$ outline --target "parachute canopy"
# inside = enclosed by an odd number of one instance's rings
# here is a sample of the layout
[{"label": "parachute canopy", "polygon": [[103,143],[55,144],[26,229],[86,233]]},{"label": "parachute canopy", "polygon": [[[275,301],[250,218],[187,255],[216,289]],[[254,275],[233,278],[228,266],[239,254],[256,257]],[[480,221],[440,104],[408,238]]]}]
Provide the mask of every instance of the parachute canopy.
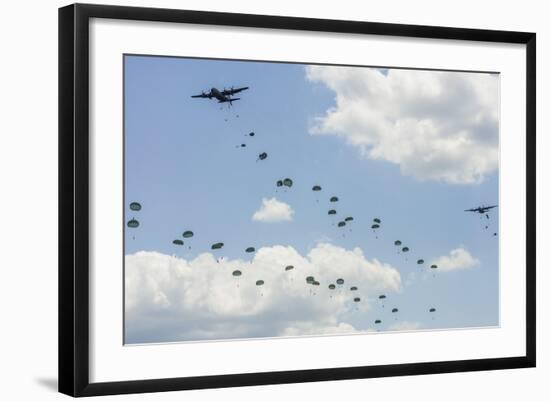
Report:
[{"label": "parachute canopy", "polygon": [[352,286],[350,289],[350,291],[357,291],[358,288],[356,286]]},{"label": "parachute canopy", "polygon": [[246,248],[245,252],[250,253],[255,252],[255,248],[253,247],[249,247],[247,248]]},{"label": "parachute canopy", "polygon": [[375,319],[375,324],[380,324],[381,322],[381,320],[377,319],[376,321]]},{"label": "parachute canopy", "polygon": [[314,282],[315,280],[313,276],[309,276],[307,277],[306,278],[306,282],[310,284]]},{"label": "parachute canopy", "polygon": [[285,178],[283,181],[283,185],[289,187],[289,188],[292,187],[293,184],[293,180],[289,178]]},{"label": "parachute canopy", "polygon": [[437,269],[438,267],[438,266],[434,264],[430,266],[432,270],[433,269]]},{"label": "parachute canopy", "polygon": [[260,153],[258,157],[259,160],[265,160],[267,157],[268,156],[266,152],[262,152],[264,153]]},{"label": "parachute canopy", "polygon": [[320,284],[319,282],[315,280],[316,281],[314,281],[310,284],[317,286],[321,285]]},{"label": "parachute canopy", "polygon": [[328,211],[328,215],[334,215],[336,214],[336,210],[332,209]]},{"label": "parachute canopy", "polygon": [[394,313],[398,312],[398,308],[393,308],[392,311],[392,313]]},{"label": "parachute canopy", "polygon": [[424,263],[424,260],[422,259],[418,259],[417,261],[417,265],[418,264],[420,265]]},{"label": "parachute canopy", "polygon": [[394,241],[394,245],[397,246],[401,246],[402,244],[403,243],[399,240],[395,240],[397,241]]},{"label": "parachute canopy", "polygon": [[322,186],[316,185],[312,187],[312,191],[321,191],[322,188],[320,187]]},{"label": "parachute canopy", "polygon": [[430,307],[429,312],[434,313],[432,312],[436,312],[436,309],[435,308],[431,308]]},{"label": "parachute canopy", "polygon": [[141,210],[141,204],[137,202],[131,202],[129,206],[132,211],[137,211]]},{"label": "parachute canopy", "polygon": [[337,287],[333,284],[329,284],[328,288],[331,290],[333,290]]},{"label": "parachute canopy", "polygon": [[339,285],[343,285],[344,283],[344,279],[340,278],[336,280],[336,283]]},{"label": "parachute canopy", "polygon": [[135,220],[137,219],[132,218],[132,219],[128,221],[127,226],[131,228],[135,228],[139,227],[139,221]]},{"label": "parachute canopy", "polygon": [[285,271],[289,271],[294,269],[294,266],[293,265],[289,265],[285,267]]},{"label": "parachute canopy", "polygon": [[339,198],[335,196],[334,196],[330,198],[330,202],[338,202]]},{"label": "parachute canopy", "polygon": [[360,297],[355,297],[354,300],[354,302],[360,302],[361,298],[360,300]]},{"label": "parachute canopy", "polygon": [[282,180],[278,180],[276,183],[277,188],[278,187],[282,187],[283,186],[283,182]]},{"label": "parachute canopy", "polygon": [[409,248],[407,247],[403,247],[402,250],[402,252],[408,252],[409,250]]},{"label": "parachute canopy", "polygon": [[353,217],[349,216],[351,217],[347,217],[343,220],[346,222],[352,221],[354,220]]},{"label": "parachute canopy", "polygon": [[221,249],[224,245],[225,244],[220,242],[218,243],[214,243],[211,247],[212,251],[213,250]]},{"label": "parachute canopy", "polygon": [[191,231],[186,231],[181,235],[185,238],[190,238],[194,236],[194,233]]},{"label": "parachute canopy", "polygon": [[374,224],[370,227],[373,229],[377,229],[381,226],[378,224]]},{"label": "parachute canopy", "polygon": [[234,277],[238,277],[242,275],[242,272],[240,270],[236,270],[232,272],[232,274]]},{"label": "parachute canopy", "polygon": [[374,218],[373,221],[378,224],[382,223],[380,222],[382,221],[378,218]]},{"label": "parachute canopy", "polygon": [[183,241],[179,239],[175,239],[174,241],[173,239],[173,244],[178,245],[184,245],[184,242]]},{"label": "parachute canopy", "polygon": [[377,298],[381,299],[385,299],[386,297],[386,295],[382,295],[384,294],[381,295]]},{"label": "parachute canopy", "polygon": [[256,282],[256,286],[260,286],[264,285],[264,281],[262,280],[257,280]]},{"label": "parachute canopy", "polygon": [[341,221],[338,223],[338,227],[343,227],[347,224],[346,223],[345,221]]},{"label": "parachute canopy", "polygon": [[252,137],[256,134],[254,132],[250,132],[249,135],[250,136]]}]

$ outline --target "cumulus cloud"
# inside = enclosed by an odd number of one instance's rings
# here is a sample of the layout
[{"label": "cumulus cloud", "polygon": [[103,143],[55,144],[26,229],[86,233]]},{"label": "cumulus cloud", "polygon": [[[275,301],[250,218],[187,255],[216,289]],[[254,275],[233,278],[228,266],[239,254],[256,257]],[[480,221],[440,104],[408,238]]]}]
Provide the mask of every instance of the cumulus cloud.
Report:
[{"label": "cumulus cloud", "polygon": [[499,115],[499,77],[495,74],[467,73],[391,69],[383,71],[372,68],[309,66],[305,68],[307,80],[324,84],[336,93],[336,106],[327,110],[325,115],[316,119],[310,130],[313,135],[334,135],[357,147],[361,155],[370,159],[387,161],[399,165],[402,174],[421,180],[432,180],[455,184],[467,184],[480,183],[489,174],[498,169],[499,154],[498,147]]},{"label": "cumulus cloud", "polygon": [[253,214],[252,218],[254,221],[265,222],[272,222],[291,221],[293,216],[294,212],[290,205],[284,202],[280,201],[275,198],[268,199],[264,198],[262,200],[262,204],[259,209]]},{"label": "cumulus cloud", "polygon": [[438,271],[452,271],[462,269],[466,269],[471,268],[476,266],[480,263],[478,259],[474,258],[466,249],[462,248],[458,248],[450,251],[449,255],[439,257],[432,261],[432,264],[436,264],[438,267]]},{"label": "cumulus cloud", "polygon": [[[368,260],[359,248],[350,250],[324,243],[316,246],[304,257],[291,246],[278,246],[259,248],[251,261],[224,259],[218,262],[211,253],[204,253],[191,260],[187,260],[155,252],[140,252],[126,256],[126,311],[125,315],[126,343],[132,343],[285,336],[343,333],[351,333],[359,330],[346,320],[368,312],[370,308],[369,297],[374,300],[378,291],[393,292],[401,290],[401,277],[396,269],[375,259]],[[344,278],[345,285],[335,290],[328,290],[328,283],[335,283],[338,278]],[[322,285],[317,286],[307,285],[304,278],[312,274]],[[351,296],[348,285],[355,285],[360,289]],[[361,296],[362,302],[354,304],[352,296]],[[233,270],[240,270],[242,274],[239,278],[232,275]],[[286,265],[294,265],[294,270],[284,271]],[[266,283],[260,287],[254,284],[260,279]]]}]

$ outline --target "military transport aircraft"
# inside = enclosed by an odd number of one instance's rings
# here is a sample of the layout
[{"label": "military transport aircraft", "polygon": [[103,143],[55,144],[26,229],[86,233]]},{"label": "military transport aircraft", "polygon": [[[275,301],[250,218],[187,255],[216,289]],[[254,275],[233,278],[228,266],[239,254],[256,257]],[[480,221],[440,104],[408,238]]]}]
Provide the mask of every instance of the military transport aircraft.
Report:
[{"label": "military transport aircraft", "polygon": [[481,214],[485,214],[488,219],[489,217],[487,213],[490,209],[497,207],[497,205],[493,205],[491,206],[482,206],[475,208],[470,209],[466,209],[465,212],[472,212]]},{"label": "military transport aircraft", "polygon": [[229,102],[230,106],[233,101],[241,100],[238,98],[232,98],[231,96],[235,95],[235,94],[248,89],[248,87],[234,88],[233,87],[230,89],[219,90],[216,88],[211,88],[209,92],[202,92],[202,94],[190,96],[193,98],[206,98],[210,99],[215,98],[218,100],[218,103],[224,103]]}]

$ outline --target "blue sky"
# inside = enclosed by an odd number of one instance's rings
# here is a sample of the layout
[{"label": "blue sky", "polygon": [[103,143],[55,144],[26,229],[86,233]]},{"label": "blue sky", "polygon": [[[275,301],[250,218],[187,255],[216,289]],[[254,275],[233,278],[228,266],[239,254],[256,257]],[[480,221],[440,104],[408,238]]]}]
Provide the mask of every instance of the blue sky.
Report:
[{"label": "blue sky", "polygon": [[[362,137],[362,122],[345,122],[340,132],[336,125],[347,116],[345,108],[359,97],[327,73],[309,74],[304,65],[294,64],[188,59],[184,58],[125,56],[125,217],[140,220],[139,229],[126,228],[125,250],[128,275],[128,256],[143,251],[175,256],[178,260],[191,261],[204,253],[211,253],[210,244],[224,241],[225,247],[213,255],[229,260],[251,260],[252,256],[243,252],[246,247],[290,246],[304,256],[322,242],[348,250],[360,248],[367,260],[375,259],[389,265],[400,274],[400,290],[390,292],[383,308],[374,298],[379,292],[373,290],[364,295],[370,309],[340,311],[335,318],[337,322],[351,325],[355,330],[390,330],[398,327],[426,329],[498,325],[498,235],[498,209],[488,218],[463,212],[465,208],[498,203],[498,169],[486,167],[479,180],[438,178],[432,173],[419,176],[435,166],[425,163],[413,171],[415,156],[390,156],[386,147],[377,155],[370,153],[372,137]],[[186,319],[185,311],[167,306],[162,312],[151,308],[141,316],[138,308],[127,313],[127,338],[128,342],[177,341],[204,339],[199,335],[186,334],[172,323],[165,326],[150,316],[172,314],[174,319]],[[472,267],[432,273],[427,266],[419,267],[415,261],[422,257],[427,263],[448,254],[455,249],[465,250],[478,263]],[[288,205],[293,209],[292,221],[270,222],[253,221],[252,217],[264,200],[273,198]],[[214,88],[232,87],[250,86],[232,108],[208,99],[193,99],[189,96]],[[398,239],[411,248],[407,258],[397,252],[393,242]],[[238,337],[277,336],[279,332],[268,333],[242,330]],[[276,187],[276,181],[287,177],[294,181],[294,186],[286,191]],[[354,216],[354,221],[344,229],[334,225],[346,216]],[[138,200],[144,208],[138,212],[130,212],[127,203]],[[370,227],[375,216],[383,221],[376,235]],[[184,230],[194,230],[195,237],[186,241],[181,235]],[[479,125],[478,137],[486,144],[484,125]],[[224,333],[209,333],[205,339],[225,338]],[[474,164],[466,153],[455,159]],[[173,239],[184,239],[185,246],[179,247],[172,244]],[[395,317],[387,313],[393,306],[401,310]],[[439,110],[435,118],[445,121],[445,110]],[[257,161],[260,152],[268,152],[267,160]],[[328,202],[333,194],[341,199],[335,205]],[[311,192],[312,185],[322,185],[322,192]],[[331,109],[336,111],[332,122],[326,113]],[[334,207],[338,216],[328,216],[327,211]],[[383,323],[375,327],[371,322],[382,317]],[[429,307],[437,307],[436,314],[426,313]],[[194,317],[198,329],[201,323],[200,314]],[[428,160],[425,154],[418,154],[418,160]],[[461,97],[471,93],[460,90]],[[262,313],[255,316],[261,323]],[[237,316],[235,324],[243,323]],[[384,114],[383,107],[376,116]]]}]

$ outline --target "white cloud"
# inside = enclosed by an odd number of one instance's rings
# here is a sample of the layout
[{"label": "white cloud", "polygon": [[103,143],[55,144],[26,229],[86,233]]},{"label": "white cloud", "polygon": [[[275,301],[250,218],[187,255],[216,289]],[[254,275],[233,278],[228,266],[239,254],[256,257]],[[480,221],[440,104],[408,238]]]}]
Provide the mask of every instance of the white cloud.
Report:
[{"label": "white cloud", "polygon": [[[375,259],[367,260],[359,248],[348,250],[325,243],[319,244],[304,257],[290,246],[278,246],[259,248],[252,261],[224,259],[218,263],[212,253],[203,253],[190,261],[154,252],[140,252],[126,256],[126,340],[130,343],[283,336],[354,332],[358,330],[347,320],[367,313],[370,308],[369,297],[375,299],[379,291],[389,293],[401,290],[401,277],[396,269]],[[345,283],[340,289],[328,290],[328,284],[335,283],[338,278],[344,278]],[[321,286],[306,285],[305,276],[313,275]],[[238,269],[243,273],[239,278],[233,277],[232,272]],[[348,289],[353,284],[360,289],[352,294]],[[353,303],[353,296],[361,296],[362,302]],[[260,279],[266,283],[261,287],[254,285]],[[294,270],[284,271],[287,265],[295,266]]]},{"label": "white cloud", "polygon": [[388,161],[399,165],[402,173],[423,180],[433,180],[456,184],[469,184],[482,182],[486,175],[498,169],[499,79],[496,74],[484,74],[391,69],[384,73],[378,69],[341,67],[309,66],[306,70],[306,76],[310,81],[322,83],[336,93],[336,106],[328,110],[324,116],[317,118],[310,131],[313,135],[336,135],[358,148],[362,155],[371,159]]},{"label": "white cloud", "polygon": [[397,322],[391,325],[387,328],[391,331],[412,331],[420,329],[423,326],[418,322],[400,321],[402,322]]},{"label": "white cloud", "polygon": [[471,268],[476,266],[480,263],[478,259],[474,258],[466,249],[462,248],[458,248],[450,251],[450,254],[447,256],[442,256],[432,261],[431,264],[434,264],[438,266],[438,271],[450,271],[462,269],[466,269]]},{"label": "white cloud", "polygon": [[272,222],[291,221],[293,216],[294,212],[290,205],[284,202],[280,201],[275,198],[267,199],[263,198],[261,208],[253,214],[252,218],[254,221],[265,222]]}]

